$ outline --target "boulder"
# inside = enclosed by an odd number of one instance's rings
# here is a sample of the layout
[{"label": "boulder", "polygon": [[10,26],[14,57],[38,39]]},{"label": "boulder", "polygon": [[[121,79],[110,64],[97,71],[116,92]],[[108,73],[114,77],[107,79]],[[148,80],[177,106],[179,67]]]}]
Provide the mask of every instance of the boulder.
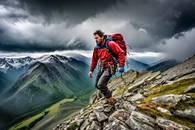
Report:
[{"label": "boulder", "polygon": [[125,122],[130,116],[130,114],[126,111],[122,109],[120,110],[118,110],[111,114],[109,118],[109,122],[111,122],[117,119],[117,120],[121,120],[119,121]]},{"label": "boulder", "polygon": [[138,93],[139,94],[136,94],[130,98],[130,101],[134,103],[139,103],[144,100],[144,96],[142,94]]},{"label": "boulder", "polygon": [[164,130],[189,130],[191,129],[187,127],[172,121],[166,119],[160,118],[162,117],[157,117],[156,121],[159,127]]},{"label": "boulder", "polygon": [[105,130],[129,130],[128,126],[127,126],[122,122],[118,120],[116,120],[114,121],[109,123],[102,129]]},{"label": "boulder", "polygon": [[178,102],[187,100],[187,99],[191,97],[184,95],[169,94],[168,95],[164,95],[159,97],[152,98],[152,102],[158,104],[166,104],[170,106],[176,106]]},{"label": "boulder", "polygon": [[146,115],[139,112],[133,111],[130,116],[130,118],[126,121],[126,125],[127,123],[129,127],[134,130],[136,129],[137,130],[156,130],[155,125],[155,120],[152,118]]},{"label": "boulder", "polygon": [[108,119],[108,115],[107,117],[103,112],[94,111],[94,112],[96,116],[98,121],[101,122],[102,122]]},{"label": "boulder", "polygon": [[138,108],[137,107],[133,105],[129,102],[128,101],[124,101],[122,107],[123,108],[130,113],[133,111],[134,111]]},{"label": "boulder", "polygon": [[188,119],[194,122],[195,122],[195,109],[193,106],[192,108],[186,109],[182,111],[183,110],[177,110],[173,112],[174,115],[179,117]]},{"label": "boulder", "polygon": [[172,115],[170,111],[166,109],[161,107],[157,107],[157,110],[160,112],[170,115]]},{"label": "boulder", "polygon": [[89,120],[86,119],[82,125],[81,124],[80,130],[85,130],[90,124]]},{"label": "boulder", "polygon": [[89,127],[89,128],[85,130],[101,130],[101,124],[96,121],[93,121]]},{"label": "boulder", "polygon": [[96,114],[92,112],[92,113],[89,114],[89,121],[92,122],[97,120],[97,118]]},{"label": "boulder", "polygon": [[195,84],[194,84],[190,86],[183,92],[186,93],[195,93]]}]

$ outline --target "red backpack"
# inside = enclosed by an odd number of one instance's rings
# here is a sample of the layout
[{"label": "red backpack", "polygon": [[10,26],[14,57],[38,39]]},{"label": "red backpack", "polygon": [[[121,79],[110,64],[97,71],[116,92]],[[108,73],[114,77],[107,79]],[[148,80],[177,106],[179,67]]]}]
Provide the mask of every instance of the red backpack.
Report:
[{"label": "red backpack", "polygon": [[105,44],[106,42],[105,47],[110,51],[111,51],[108,46],[108,42],[110,41],[114,41],[115,43],[119,45],[119,46],[125,53],[126,56],[127,54],[127,49],[126,44],[122,35],[123,34],[117,33],[116,34],[110,35],[105,35]]}]

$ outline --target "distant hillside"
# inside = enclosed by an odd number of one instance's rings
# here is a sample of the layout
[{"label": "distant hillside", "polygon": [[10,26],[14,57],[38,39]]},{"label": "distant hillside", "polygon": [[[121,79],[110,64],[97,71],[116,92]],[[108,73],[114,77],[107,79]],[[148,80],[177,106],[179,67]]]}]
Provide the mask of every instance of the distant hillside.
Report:
[{"label": "distant hillside", "polygon": [[146,69],[149,71],[161,71],[162,72],[178,64],[179,63],[175,60],[167,60],[163,61],[152,66]]},{"label": "distant hillside", "polygon": [[128,71],[129,69],[134,70],[140,72],[146,70],[147,70],[147,68],[151,67],[149,65],[136,60],[132,58],[128,58],[126,61],[126,67]]},{"label": "distant hillside", "polygon": [[13,83],[5,76],[7,75],[2,72],[0,72],[0,92],[1,92],[5,89],[10,85]]},{"label": "distant hillside", "polygon": [[67,57],[59,55],[46,55],[31,63],[27,70],[22,74],[14,85],[3,94],[4,100],[1,100],[0,109],[0,113],[6,112],[9,116],[4,115],[0,117],[5,121],[12,120],[20,115],[21,115],[37,108],[43,107],[55,102],[63,98],[75,98],[83,94],[84,94],[90,90],[94,89],[92,86],[92,80],[88,81],[87,73],[89,68],[88,64],[82,61],[76,59],[72,57]]}]

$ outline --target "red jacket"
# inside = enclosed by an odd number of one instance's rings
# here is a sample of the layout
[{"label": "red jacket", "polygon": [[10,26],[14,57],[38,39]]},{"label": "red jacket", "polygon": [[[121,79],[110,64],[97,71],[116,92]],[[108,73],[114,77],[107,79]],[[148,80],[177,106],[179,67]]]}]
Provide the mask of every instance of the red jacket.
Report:
[{"label": "red jacket", "polygon": [[[100,61],[101,62],[106,63],[108,62],[113,63],[111,54],[108,51],[105,47],[101,48],[98,48],[97,50],[96,46],[94,49],[92,58],[90,67],[90,71],[92,71],[93,72],[98,62],[99,59]],[[115,54],[117,59],[118,59],[119,63],[119,66],[122,67],[125,65],[125,52],[120,48],[118,44],[117,44],[113,41],[109,41],[108,44],[109,49]],[[106,42],[102,43],[105,44],[105,43]]]}]

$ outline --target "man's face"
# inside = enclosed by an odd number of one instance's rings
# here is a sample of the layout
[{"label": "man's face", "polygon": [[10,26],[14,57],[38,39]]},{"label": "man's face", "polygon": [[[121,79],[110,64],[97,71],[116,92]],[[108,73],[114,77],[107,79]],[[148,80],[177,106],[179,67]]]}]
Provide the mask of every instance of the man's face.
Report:
[{"label": "man's face", "polygon": [[101,44],[103,40],[103,37],[101,37],[97,34],[95,34],[94,37],[96,41],[97,44]]}]

